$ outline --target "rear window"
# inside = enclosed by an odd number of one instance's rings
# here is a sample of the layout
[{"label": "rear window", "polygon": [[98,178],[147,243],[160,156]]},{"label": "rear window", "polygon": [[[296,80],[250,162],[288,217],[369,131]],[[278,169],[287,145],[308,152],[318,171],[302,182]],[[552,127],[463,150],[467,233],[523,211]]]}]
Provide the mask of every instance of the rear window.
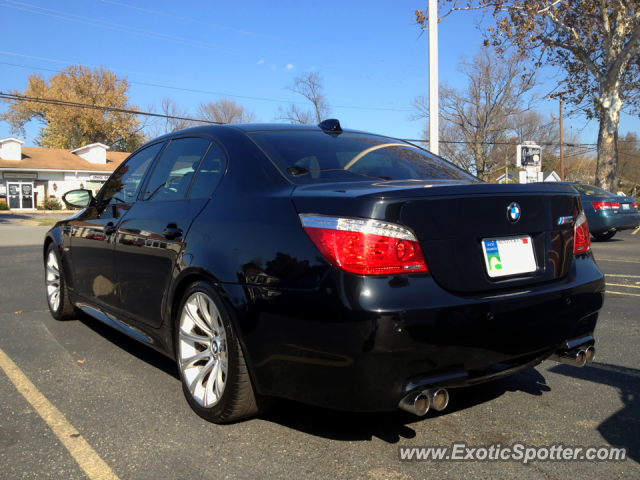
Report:
[{"label": "rear window", "polygon": [[258,132],[247,134],[261,148],[285,177],[298,184],[344,181],[355,181],[359,179],[372,178],[388,180],[431,180],[436,179],[451,180],[480,181],[470,174],[441,159],[413,145],[389,138],[357,133],[351,133],[292,131]]},{"label": "rear window", "polygon": [[610,197],[614,195],[610,192],[598,187],[586,184],[573,184],[572,186],[580,192],[588,196]]}]

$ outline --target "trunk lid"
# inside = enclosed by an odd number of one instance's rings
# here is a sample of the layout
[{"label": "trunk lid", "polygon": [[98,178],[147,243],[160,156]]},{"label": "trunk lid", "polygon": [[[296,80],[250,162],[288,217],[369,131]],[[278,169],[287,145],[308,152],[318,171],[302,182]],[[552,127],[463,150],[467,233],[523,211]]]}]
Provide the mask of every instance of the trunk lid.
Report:
[{"label": "trunk lid", "polygon": [[[582,209],[579,194],[571,186],[540,183],[527,185],[506,185],[453,181],[380,181],[319,184],[298,186],[291,196],[299,213],[315,213],[328,215],[373,218],[405,225],[413,230],[420,241],[430,274],[442,287],[455,292],[470,293],[515,287],[560,279],[567,274],[573,257],[573,223]],[[508,277],[489,278],[482,246],[482,240],[514,236],[530,236],[537,267],[535,271]],[[507,218],[507,208],[514,203],[519,205],[520,218],[514,223]]]}]

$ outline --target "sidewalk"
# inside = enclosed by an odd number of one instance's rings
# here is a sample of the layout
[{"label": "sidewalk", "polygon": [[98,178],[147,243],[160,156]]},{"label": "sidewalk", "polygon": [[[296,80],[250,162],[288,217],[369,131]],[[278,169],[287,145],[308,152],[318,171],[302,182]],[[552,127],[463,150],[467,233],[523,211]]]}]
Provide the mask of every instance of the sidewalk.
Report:
[{"label": "sidewalk", "polygon": [[47,226],[23,226],[0,224],[0,246],[16,246],[39,245],[43,245],[46,232],[51,228]]}]

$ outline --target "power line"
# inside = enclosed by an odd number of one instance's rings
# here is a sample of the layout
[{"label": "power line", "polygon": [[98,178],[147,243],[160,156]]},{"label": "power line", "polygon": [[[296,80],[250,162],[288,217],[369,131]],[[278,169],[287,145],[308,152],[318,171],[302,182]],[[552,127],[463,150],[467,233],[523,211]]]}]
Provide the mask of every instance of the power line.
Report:
[{"label": "power line", "polygon": [[[61,100],[38,98],[0,92],[0,99],[12,101],[31,102],[52,105],[98,110],[108,112],[123,113],[170,119],[182,120],[208,124],[221,125],[226,125],[223,123],[200,119],[159,114],[128,109],[121,109]],[[568,157],[589,153],[597,150],[597,144],[565,144],[565,146],[578,148],[582,147],[585,151],[570,153]],[[503,142],[480,142],[480,144],[493,145],[503,145],[516,146],[519,144]],[[453,141],[440,140],[440,143],[455,144],[475,144],[475,142]],[[399,139],[406,142],[428,142],[428,140],[406,139]],[[539,146],[559,146],[559,144],[546,143]],[[624,152],[623,155],[640,158],[639,156]]]},{"label": "power line", "polygon": [[[124,25],[117,24],[87,17],[31,5],[11,0],[5,0],[5,1],[33,8],[61,14],[67,16],[62,16],[5,4],[0,4],[0,6],[65,20],[97,27],[106,28],[112,30],[119,31],[149,38],[162,40],[178,44],[210,50],[250,58],[262,58],[263,54],[256,52],[246,51],[200,41],[177,37],[159,32],[150,31]],[[365,78],[369,78],[367,75],[363,75],[359,72],[349,72]],[[330,70],[343,71],[348,72],[348,70],[325,67]],[[79,18],[84,20],[69,18],[70,16]],[[387,78],[391,78],[385,75],[378,75]],[[100,22],[98,23],[89,23],[91,22]],[[139,30],[139,32],[133,31],[134,30]]]},{"label": "power line", "polygon": [[[232,94],[208,91],[163,85],[132,81],[126,80],[131,84],[176,90],[196,93],[200,93],[220,96],[223,97],[229,97],[272,102],[309,106],[309,103],[266,98]],[[335,105],[331,105],[332,108],[338,108],[362,110],[379,111],[410,112],[413,110],[403,109],[377,108],[367,107]],[[3,62],[0,62],[2,64],[47,71],[57,71],[55,70],[28,66]]]},{"label": "power line", "polygon": [[[189,18],[152,10],[107,0],[101,0],[102,2],[137,10],[178,19],[191,22],[214,27],[263,38],[321,50],[326,50],[327,46],[318,46],[270,36],[249,31],[242,30]],[[371,60],[422,69],[426,67],[380,59],[355,54],[349,51],[345,51],[338,49],[333,49],[331,54],[337,54],[351,56]]]},{"label": "power line", "polygon": [[64,106],[76,108],[82,108],[109,112],[131,114],[180,120],[193,121],[201,123],[221,125],[224,123],[191,118],[182,117],[145,112],[128,109],[123,109],[111,107],[106,107],[97,105],[85,104],[68,101],[30,97],[0,92],[0,99],[3,99],[12,101],[31,102],[51,105]]}]

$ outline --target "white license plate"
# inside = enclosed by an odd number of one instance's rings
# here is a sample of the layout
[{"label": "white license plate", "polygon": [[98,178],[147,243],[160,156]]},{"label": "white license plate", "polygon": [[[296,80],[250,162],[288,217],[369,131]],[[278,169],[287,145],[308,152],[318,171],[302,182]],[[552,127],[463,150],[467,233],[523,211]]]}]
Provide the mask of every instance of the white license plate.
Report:
[{"label": "white license plate", "polygon": [[622,204],[622,210],[629,210],[630,208],[630,204]]},{"label": "white license plate", "polygon": [[531,238],[530,236],[517,236],[515,237],[506,237],[482,240],[482,245],[487,271],[489,277],[499,277],[534,272],[537,268]]}]

